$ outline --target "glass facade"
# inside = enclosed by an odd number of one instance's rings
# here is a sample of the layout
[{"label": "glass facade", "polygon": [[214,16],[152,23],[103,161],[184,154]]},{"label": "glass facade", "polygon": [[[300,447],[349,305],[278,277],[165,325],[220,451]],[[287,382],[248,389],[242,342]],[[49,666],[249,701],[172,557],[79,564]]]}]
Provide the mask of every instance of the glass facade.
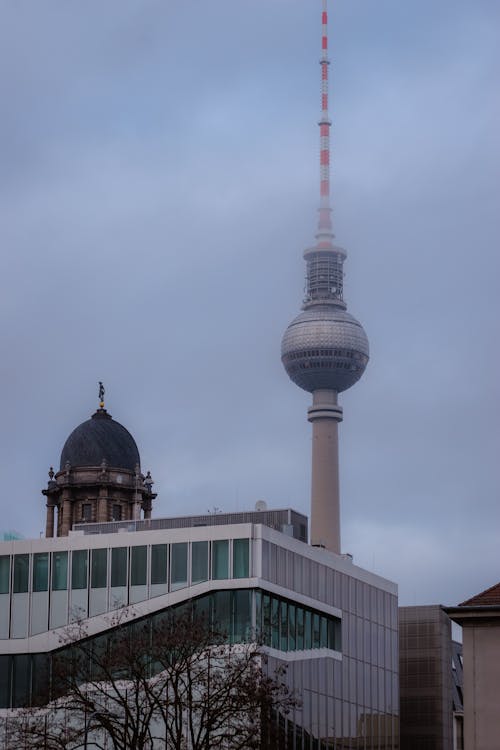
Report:
[{"label": "glass facade", "polygon": [[[203,616],[210,626],[215,626],[219,632],[225,633],[230,643],[249,642],[258,629],[251,613],[256,611],[258,622],[262,621],[264,603],[271,600],[276,601],[278,612],[290,612],[289,602],[259,590],[243,589],[235,590],[221,590],[210,593],[156,613],[142,620],[151,630],[153,638],[155,628],[162,619],[170,616],[177,608],[185,613],[187,607],[191,607],[194,616]],[[17,654],[3,657],[2,677],[0,681],[0,708],[18,707],[29,704],[32,695],[40,696],[40,691],[45,690],[45,700],[49,699],[50,682],[49,682],[51,658],[64,658],[69,650],[62,648],[52,654]],[[100,648],[108,648],[112,644],[112,632],[90,638]],[[339,628],[339,620],[312,611],[313,616],[325,619],[333,625],[332,633],[337,633]],[[293,641],[289,638],[282,642],[285,651],[293,650]],[[279,621],[279,627],[289,630],[290,624],[288,620],[284,619]],[[124,625],[132,632],[138,621]],[[323,647],[332,648],[328,643]]]},{"label": "glass facade", "polygon": [[[294,587],[297,592],[342,610],[340,630],[342,660],[306,660],[289,663],[286,679],[290,686],[301,685],[304,705],[284,721],[286,731],[297,748],[321,748],[377,750],[397,750],[399,746],[398,612],[396,595],[272,543],[264,541],[262,559],[263,577],[279,586]],[[311,649],[326,638],[335,643],[339,633],[328,633],[332,624],[322,622],[322,615],[299,607],[295,602],[295,624],[288,605],[288,626],[294,628],[297,650],[304,638],[304,649]],[[271,598],[269,605],[262,603],[263,617],[270,607],[271,617],[264,620],[263,626],[273,646],[284,643],[285,629],[281,619],[286,611]],[[278,660],[270,659],[270,665],[278,665]]]}]

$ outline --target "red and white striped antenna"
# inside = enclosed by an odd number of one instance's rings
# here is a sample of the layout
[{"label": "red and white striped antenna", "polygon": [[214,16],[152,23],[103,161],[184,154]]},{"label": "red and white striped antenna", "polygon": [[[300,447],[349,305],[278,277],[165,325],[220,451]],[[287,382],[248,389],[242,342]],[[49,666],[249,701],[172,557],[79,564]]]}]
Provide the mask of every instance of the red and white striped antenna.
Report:
[{"label": "red and white striped antenna", "polygon": [[328,19],[327,0],[322,0],[322,31],[320,64],[321,68],[321,115],[319,123],[320,131],[320,200],[317,245],[317,249],[329,249],[333,247],[332,241],[334,237],[332,227],[330,196],[330,132],[331,122],[328,111],[329,81],[328,71],[330,63],[328,55]]}]

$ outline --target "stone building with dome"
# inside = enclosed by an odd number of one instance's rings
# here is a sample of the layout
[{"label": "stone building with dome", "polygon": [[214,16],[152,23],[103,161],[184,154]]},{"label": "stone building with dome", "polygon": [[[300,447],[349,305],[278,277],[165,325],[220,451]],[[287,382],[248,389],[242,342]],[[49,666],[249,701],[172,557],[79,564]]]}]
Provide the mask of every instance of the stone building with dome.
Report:
[{"label": "stone building with dome", "polygon": [[135,440],[125,427],[113,419],[102,403],[92,416],[74,429],[67,439],[61,452],[59,472],[50,468],[48,487],[42,491],[47,501],[46,537],[67,536],[74,524],[98,522],[147,519],[151,517],[152,501],[156,496],[152,491],[153,482],[149,470],[145,476],[141,473],[140,458]]}]

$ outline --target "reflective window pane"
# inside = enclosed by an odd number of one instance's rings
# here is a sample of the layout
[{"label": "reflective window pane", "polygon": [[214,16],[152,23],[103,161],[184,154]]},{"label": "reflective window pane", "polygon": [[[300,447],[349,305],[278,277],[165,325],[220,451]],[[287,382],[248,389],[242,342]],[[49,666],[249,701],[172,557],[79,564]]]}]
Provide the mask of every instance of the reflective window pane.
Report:
[{"label": "reflective window pane", "polygon": [[24,593],[28,591],[29,560],[29,555],[23,553],[23,555],[14,555],[14,576],[13,589],[14,593]]},{"label": "reflective window pane", "polygon": [[107,585],[107,549],[94,549],[91,553],[91,588],[105,588]]},{"label": "reflective window pane", "polygon": [[79,590],[87,588],[87,570],[88,550],[77,550],[72,553],[72,562],[71,585],[72,589]]},{"label": "reflective window pane", "polygon": [[234,600],[233,604],[234,618],[233,641],[236,642],[246,641],[251,630],[251,590],[237,590],[233,592]]},{"label": "reflective window pane", "polygon": [[216,627],[220,632],[230,634],[231,632],[231,591],[219,591],[214,594],[214,606],[213,610],[214,616],[214,623]]},{"label": "reflective window pane", "polygon": [[33,592],[43,592],[48,590],[48,553],[36,553],[33,557]]},{"label": "reflective window pane", "polygon": [[312,648],[320,648],[320,615],[315,613],[313,616],[313,637]]},{"label": "reflective window pane", "polygon": [[192,584],[208,580],[208,542],[204,541],[192,542]]},{"label": "reflective window pane", "polygon": [[304,649],[304,610],[302,607],[298,606],[296,610],[296,647],[299,651]]},{"label": "reflective window pane", "polygon": [[113,548],[111,551],[111,587],[125,587],[127,584],[127,565],[128,551],[126,547],[122,547],[120,548]]},{"label": "reflective window pane", "polygon": [[271,602],[271,624],[272,630],[271,643],[273,648],[279,649],[280,642],[279,641],[279,601],[276,597],[272,597]]},{"label": "reflective window pane", "polygon": [[289,642],[288,646],[289,650],[296,650],[296,607],[291,603],[288,608],[288,624],[289,638]]},{"label": "reflective window pane", "polygon": [[56,591],[61,590],[67,590],[68,564],[68,552],[54,552],[52,556],[52,590]]},{"label": "reflective window pane", "polygon": [[304,646],[305,649],[311,649],[312,645],[312,614],[309,610],[305,610],[305,623]]},{"label": "reflective window pane", "polygon": [[320,648],[328,648],[328,621],[327,617],[323,616],[320,619]]},{"label": "reflective window pane", "polygon": [[0,556],[0,594],[4,594],[9,593],[10,587],[9,579],[10,579],[10,556]]},{"label": "reflective window pane", "polygon": [[147,580],[147,547],[144,546],[131,547],[131,585],[145,585]]},{"label": "reflective window pane", "polygon": [[280,648],[283,652],[288,650],[288,607],[287,602],[281,600],[280,615]]},{"label": "reflective window pane", "polygon": [[212,578],[216,580],[226,579],[228,578],[229,556],[229,544],[228,540],[218,540],[213,542],[212,543]]},{"label": "reflective window pane", "polygon": [[233,578],[245,578],[249,576],[249,539],[245,538],[246,539],[235,539],[233,542]]},{"label": "reflective window pane", "polygon": [[30,685],[31,663],[29,654],[17,654],[13,656],[13,676],[12,699],[13,707],[24,707],[29,705],[30,695]]},{"label": "reflective window pane", "polygon": [[171,545],[171,588],[174,590],[187,586],[187,556],[188,548],[187,543],[177,543]]},{"label": "reflective window pane", "polygon": [[5,655],[0,655],[0,708],[10,708],[11,668],[11,656],[3,654]]},{"label": "reflective window pane", "polygon": [[269,594],[263,592],[262,599],[262,626],[262,635],[265,645],[271,645],[271,631],[272,633],[271,622],[272,617],[271,614],[271,598]]},{"label": "reflective window pane", "polygon": [[167,560],[168,546],[165,544],[159,544],[157,545],[153,545],[151,551],[151,584],[163,584],[167,583]]}]

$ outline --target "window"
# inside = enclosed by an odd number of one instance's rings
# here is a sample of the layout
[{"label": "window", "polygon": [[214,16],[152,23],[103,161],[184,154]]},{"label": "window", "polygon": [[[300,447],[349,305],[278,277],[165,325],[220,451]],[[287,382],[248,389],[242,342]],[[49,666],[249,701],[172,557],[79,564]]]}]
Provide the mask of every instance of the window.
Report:
[{"label": "window", "polygon": [[241,642],[247,640],[249,632],[251,631],[252,614],[251,599],[251,591],[243,589],[232,592],[233,600],[233,625],[232,642]]},{"label": "window", "polygon": [[111,551],[111,587],[125,587],[127,584],[127,547],[122,547],[120,548],[113,548]]},{"label": "window", "polygon": [[272,629],[271,638],[271,644],[273,648],[279,649],[279,600],[275,597],[271,597],[271,625]]},{"label": "window", "polygon": [[13,593],[26,593],[28,590],[29,559],[29,555],[28,554],[14,555],[14,578]]},{"label": "window", "polygon": [[313,616],[313,637],[312,648],[320,648],[320,615],[315,613]]},{"label": "window", "polygon": [[208,580],[208,541],[192,542],[192,582],[193,584]]},{"label": "window", "polygon": [[296,650],[296,608],[293,604],[289,604],[288,611],[288,640],[289,638],[288,649],[291,650]]},{"label": "window", "polygon": [[137,546],[131,548],[131,585],[146,585],[147,579],[147,546]]},{"label": "window", "polygon": [[[264,643],[282,651],[289,651],[319,648],[325,648],[340,650],[341,644],[341,619],[326,615],[275,595],[264,592],[256,592],[256,623],[257,633],[261,635]],[[234,622],[239,621],[235,609]]]},{"label": "window", "polygon": [[155,585],[167,583],[167,560],[168,546],[165,544],[159,544],[157,545],[152,545],[151,552],[151,584]]},{"label": "window", "polygon": [[233,542],[233,578],[247,578],[249,575],[249,541],[246,537],[245,539],[235,539]]},{"label": "window", "polygon": [[23,707],[29,705],[31,663],[30,654],[15,654],[13,661],[12,701],[14,707]]},{"label": "window", "polygon": [[174,590],[187,586],[187,543],[175,543],[177,544],[172,544],[171,549],[172,558],[171,563],[171,588]]},{"label": "window", "polygon": [[48,590],[48,553],[36,553],[33,557],[33,592],[44,592]]},{"label": "window", "polygon": [[288,607],[287,602],[281,600],[280,613],[280,649],[284,651],[288,651]]},{"label": "window", "polygon": [[229,556],[229,544],[228,540],[218,540],[213,542],[212,543],[212,578],[216,580],[226,579],[228,578]]},{"label": "window", "polygon": [[68,558],[68,552],[54,552],[52,555],[52,591],[60,591],[68,589],[67,588]]},{"label": "window", "polygon": [[112,521],[121,521],[122,519],[122,506],[119,504],[113,504],[112,509]]},{"label": "window", "polygon": [[92,505],[89,503],[83,503],[82,506],[82,521],[85,522],[91,522],[92,520]]},{"label": "window", "polygon": [[221,632],[226,633],[230,636],[231,632],[231,613],[232,615],[231,599],[232,591],[216,591],[213,596],[213,622]]},{"label": "window", "polygon": [[87,550],[77,550],[72,553],[72,562],[71,585],[72,589],[79,590],[87,588],[87,566],[88,554]]},{"label": "window", "polygon": [[311,649],[312,645],[312,615],[311,611],[307,610],[305,612],[305,626],[304,649]]},{"label": "window", "polygon": [[297,607],[296,616],[296,647],[299,651],[304,649],[304,609],[301,607]]},{"label": "window", "polygon": [[107,587],[107,549],[93,549],[91,552],[91,587],[95,589]]},{"label": "window", "polygon": [[0,556],[0,594],[8,594],[10,589],[10,556]]}]

